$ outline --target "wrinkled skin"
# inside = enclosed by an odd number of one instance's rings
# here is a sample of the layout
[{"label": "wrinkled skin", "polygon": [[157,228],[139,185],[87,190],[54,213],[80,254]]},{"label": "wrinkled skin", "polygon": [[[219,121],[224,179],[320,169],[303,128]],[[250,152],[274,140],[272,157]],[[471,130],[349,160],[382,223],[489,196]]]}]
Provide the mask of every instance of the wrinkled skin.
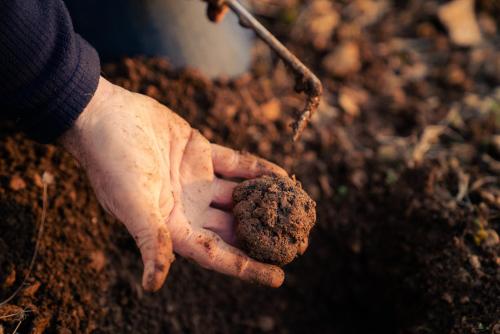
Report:
[{"label": "wrinkled skin", "polygon": [[133,93],[114,85],[101,78],[96,93],[87,107],[70,130],[65,133],[61,141],[64,147],[71,152],[85,170],[98,199],[106,210],[125,224],[140,249],[144,266],[143,285],[146,290],[155,291],[162,286],[174,257],[173,252],[195,261],[203,267],[246,280],[274,287],[280,286],[284,279],[284,273],[280,268],[255,261],[233,246],[235,241],[233,215],[223,209],[230,210],[232,203],[232,192],[237,183],[215,176],[251,178],[267,174],[287,175],[280,167],[249,154],[241,153],[210,143],[196,130],[192,129],[186,121],[170,110],[149,97]]}]

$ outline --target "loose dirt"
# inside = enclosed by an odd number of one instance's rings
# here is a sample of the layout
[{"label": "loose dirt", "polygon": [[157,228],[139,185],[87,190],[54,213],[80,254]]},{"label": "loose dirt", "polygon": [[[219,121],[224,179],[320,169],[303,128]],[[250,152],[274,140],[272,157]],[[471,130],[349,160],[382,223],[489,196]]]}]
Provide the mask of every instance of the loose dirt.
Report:
[{"label": "loose dirt", "polygon": [[234,206],[233,211],[236,221],[236,233],[237,239],[242,248],[252,257],[261,261],[282,266],[291,262],[298,254],[302,254],[307,246],[309,234],[316,221],[315,203],[307,194],[296,181],[286,177],[278,177],[265,176],[260,178],[248,180],[240,184],[233,192],[233,200]]}]

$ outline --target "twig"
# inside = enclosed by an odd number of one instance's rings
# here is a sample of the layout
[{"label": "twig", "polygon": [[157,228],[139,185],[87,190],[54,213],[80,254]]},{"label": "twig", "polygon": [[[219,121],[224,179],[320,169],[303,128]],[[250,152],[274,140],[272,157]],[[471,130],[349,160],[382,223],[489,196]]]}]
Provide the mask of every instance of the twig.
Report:
[{"label": "twig", "polygon": [[31,273],[38,254],[40,244],[43,233],[47,207],[47,187],[52,181],[52,176],[46,172],[45,172],[42,179],[43,181],[43,197],[42,213],[39,226],[35,247],[28,270],[28,271],[19,287],[12,293],[12,295],[0,303],[0,307],[4,306],[17,296],[23,288],[27,281]]}]

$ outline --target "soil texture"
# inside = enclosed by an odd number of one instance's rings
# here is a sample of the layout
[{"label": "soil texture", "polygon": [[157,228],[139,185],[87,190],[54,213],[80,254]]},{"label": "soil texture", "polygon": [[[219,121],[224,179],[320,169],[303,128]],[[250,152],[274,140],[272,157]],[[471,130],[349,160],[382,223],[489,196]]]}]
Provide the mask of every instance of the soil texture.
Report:
[{"label": "soil texture", "polygon": [[236,222],[236,237],[243,250],[253,258],[257,260],[282,266],[291,262],[298,254],[302,254],[307,246],[309,234],[316,221],[315,203],[301,187],[299,183],[287,177],[273,176],[265,176],[245,181],[236,187],[233,193],[233,200],[234,206],[233,211]]}]

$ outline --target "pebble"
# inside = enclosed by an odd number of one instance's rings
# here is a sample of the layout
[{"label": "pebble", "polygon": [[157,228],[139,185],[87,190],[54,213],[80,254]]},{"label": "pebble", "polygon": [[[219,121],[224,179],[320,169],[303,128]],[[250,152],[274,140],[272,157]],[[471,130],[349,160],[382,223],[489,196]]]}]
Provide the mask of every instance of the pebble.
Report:
[{"label": "pebble", "polygon": [[14,175],[11,179],[9,185],[10,189],[17,191],[22,190],[26,188],[26,184],[24,180],[18,175]]},{"label": "pebble", "polygon": [[311,2],[301,13],[297,20],[292,33],[297,39],[302,40],[306,39],[312,42],[313,46],[317,49],[325,49],[330,42],[330,40],[334,32],[340,21],[340,16],[335,9],[332,1],[326,0],[317,0]]},{"label": "pebble", "polygon": [[340,93],[339,100],[339,104],[346,113],[353,117],[355,117],[359,116],[360,112],[359,106],[355,100],[352,96],[341,91]]},{"label": "pebble", "polygon": [[269,121],[275,121],[279,119],[281,115],[281,104],[279,100],[275,98],[274,98],[269,101],[265,103],[260,106],[260,110],[263,117]]},{"label": "pebble", "polygon": [[325,71],[332,75],[340,77],[344,77],[359,71],[361,67],[360,55],[360,51],[358,46],[355,42],[349,41],[341,44],[333,51],[323,59],[322,65]]},{"label": "pebble", "polygon": [[438,16],[443,25],[447,28],[451,39],[454,44],[465,47],[472,46],[479,44],[482,40],[481,34],[474,10],[474,0],[454,0],[440,6],[438,10]]},{"label": "pebble", "polygon": [[91,262],[90,263],[90,267],[96,271],[96,272],[100,272],[105,267],[106,261],[106,257],[104,253],[100,250],[99,250],[92,252],[90,255]]},{"label": "pebble", "polygon": [[477,271],[479,271],[481,268],[481,264],[478,256],[476,255],[471,255],[469,258],[469,262],[473,268]]}]

